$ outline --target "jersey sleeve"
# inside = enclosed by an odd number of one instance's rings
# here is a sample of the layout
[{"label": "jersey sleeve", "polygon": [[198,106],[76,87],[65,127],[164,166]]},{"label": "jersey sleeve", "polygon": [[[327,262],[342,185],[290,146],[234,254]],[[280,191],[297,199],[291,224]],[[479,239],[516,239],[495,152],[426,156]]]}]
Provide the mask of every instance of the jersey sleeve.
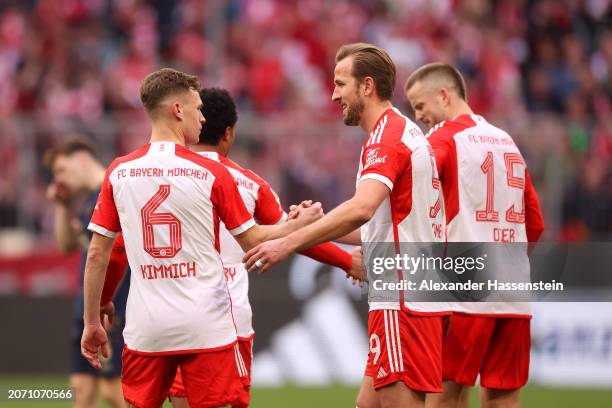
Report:
[{"label": "jersey sleeve", "polygon": [[128,261],[123,238],[123,234],[119,233],[114,243],[106,273],[105,280],[100,303],[102,306],[112,300],[117,289],[124,276],[128,266]]},{"label": "jersey sleeve", "polygon": [[100,234],[110,238],[115,238],[118,232],[121,231],[121,227],[119,217],[114,200],[112,183],[110,181],[110,174],[114,166],[111,165],[107,171],[104,179],[98,199],[95,205],[91,220],[88,226],[89,230]]},{"label": "jersey sleeve", "polygon": [[238,235],[255,225],[255,222],[245,206],[234,179],[225,167],[219,165],[219,171],[215,174],[216,178],[213,184],[211,195],[211,200],[221,220],[232,235]]},{"label": "jersey sleeve", "polygon": [[449,224],[459,212],[459,180],[456,147],[453,136],[453,130],[449,129],[448,126],[439,128],[430,135],[428,141],[433,151],[434,159],[438,173],[438,177],[441,183],[444,199],[446,218],[446,223]]},{"label": "jersey sleeve", "polygon": [[448,140],[442,137],[439,134],[435,133],[427,139],[429,142],[434,152],[435,160],[439,176],[442,177],[442,175],[447,173],[450,160],[452,156],[452,148],[449,143]]},{"label": "jersey sleeve", "polygon": [[280,201],[277,195],[267,183],[263,183],[258,190],[254,213],[254,217],[260,225],[275,225],[284,222],[285,218],[285,213],[280,203]]},{"label": "jersey sleeve", "polygon": [[327,242],[299,252],[299,253],[322,263],[337,267],[347,271],[352,267],[352,259],[351,254],[332,243]]},{"label": "jersey sleeve", "polygon": [[544,229],[544,222],[539,200],[527,169],[525,169],[525,188],[524,192],[525,212],[526,231],[528,240],[530,242],[536,242],[539,240]]}]

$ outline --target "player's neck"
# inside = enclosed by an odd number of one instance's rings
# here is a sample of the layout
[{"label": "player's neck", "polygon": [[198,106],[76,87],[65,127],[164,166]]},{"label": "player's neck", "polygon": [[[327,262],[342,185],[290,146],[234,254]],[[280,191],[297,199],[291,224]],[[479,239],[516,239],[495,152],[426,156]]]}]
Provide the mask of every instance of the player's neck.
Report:
[{"label": "player's neck", "polygon": [[216,146],[203,144],[198,144],[196,145],[190,146],[190,149],[196,152],[212,152],[217,153],[221,155],[223,155],[223,153],[220,148],[220,146]]},{"label": "player's neck", "polygon": [[377,101],[372,104],[372,106],[366,109],[362,112],[362,116],[360,124],[361,128],[368,134],[372,132],[377,122],[384,112],[389,109],[393,107],[391,101]]},{"label": "player's neck", "polygon": [[451,107],[452,108],[448,110],[448,115],[449,119],[453,119],[463,115],[472,115],[474,114],[468,104],[462,101],[462,102],[458,103]]},{"label": "player's neck", "polygon": [[150,142],[172,142],[184,146],[186,146],[184,135],[178,130],[174,128],[166,123],[162,122],[152,122],[152,130],[150,140]]}]

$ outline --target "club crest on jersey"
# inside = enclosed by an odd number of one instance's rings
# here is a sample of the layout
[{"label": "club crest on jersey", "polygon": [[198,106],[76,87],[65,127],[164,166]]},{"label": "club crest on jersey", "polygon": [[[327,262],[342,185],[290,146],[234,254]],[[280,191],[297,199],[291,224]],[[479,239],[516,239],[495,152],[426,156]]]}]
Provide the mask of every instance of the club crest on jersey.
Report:
[{"label": "club crest on jersey", "polygon": [[376,148],[369,150],[366,155],[365,162],[365,163],[363,167],[363,171],[370,167],[377,164],[381,164],[385,163],[387,156],[388,155],[385,155],[381,157],[379,157],[379,149],[381,148]]}]

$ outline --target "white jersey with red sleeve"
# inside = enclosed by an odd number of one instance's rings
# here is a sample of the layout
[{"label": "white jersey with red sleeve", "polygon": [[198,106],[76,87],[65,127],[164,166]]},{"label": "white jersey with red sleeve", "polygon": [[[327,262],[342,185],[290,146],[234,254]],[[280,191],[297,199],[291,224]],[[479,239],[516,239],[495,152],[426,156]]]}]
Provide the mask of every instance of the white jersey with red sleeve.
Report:
[{"label": "white jersey with red sleeve", "polygon": [[[229,159],[214,152],[199,152],[202,156],[223,164],[234,178],[241,197],[249,213],[253,215],[257,223],[264,225],[274,225],[286,221],[286,215],[277,196],[267,182],[250,170],[241,167]],[[221,224],[220,233],[221,255],[224,267],[225,276],[227,280],[232,300],[232,306],[239,339],[243,340],[251,338],[254,332],[252,325],[252,310],[248,296],[249,287],[248,274],[242,261],[244,252],[225,225]]]},{"label": "white jersey with red sleeve", "polygon": [[[428,139],[434,151],[444,195],[446,208],[447,238],[448,242],[484,242],[523,243],[538,241],[544,227],[540,205],[522,155],[509,134],[487,122],[483,117],[476,115],[462,115],[454,119],[437,124],[428,134]],[[469,303],[465,302],[454,305],[456,311],[517,317],[530,315],[529,303],[515,302],[503,302]],[[514,246],[509,245],[502,251],[513,250],[512,261],[488,259],[496,263],[494,268],[501,268],[501,275],[506,273],[528,281],[530,272],[526,244],[523,251],[520,245]]]},{"label": "white jersey with red sleeve", "polygon": [[[403,252],[400,248],[403,243],[422,243],[426,244],[444,242],[444,231],[445,219],[443,198],[438,179],[432,150],[422,132],[414,123],[395,108],[390,108],[381,115],[373,131],[366,139],[363,146],[357,178],[357,183],[370,179],[376,180],[386,185],[390,191],[389,195],[378,208],[374,215],[361,229],[361,236],[364,247],[370,243],[390,243],[394,245],[394,255]],[[402,305],[410,311],[417,313],[444,313],[448,311],[448,304],[440,302],[410,302],[409,293],[402,291],[397,302],[381,302],[372,297],[372,287],[369,296],[370,310],[383,309],[400,309]],[[397,270],[397,281],[402,281],[405,271]],[[364,253],[367,260],[368,255]]]},{"label": "white jersey with red sleeve", "polygon": [[145,146],[126,156],[116,159],[108,169],[89,227],[91,231],[110,237],[122,231],[129,263],[132,272],[127,303],[124,338],[127,349],[146,354],[170,354],[212,351],[231,346],[237,339],[231,308],[231,303],[219,250],[219,225],[221,220],[233,235],[240,234],[254,225],[254,221],[243,203],[234,180],[225,167],[171,142],[156,142]]}]

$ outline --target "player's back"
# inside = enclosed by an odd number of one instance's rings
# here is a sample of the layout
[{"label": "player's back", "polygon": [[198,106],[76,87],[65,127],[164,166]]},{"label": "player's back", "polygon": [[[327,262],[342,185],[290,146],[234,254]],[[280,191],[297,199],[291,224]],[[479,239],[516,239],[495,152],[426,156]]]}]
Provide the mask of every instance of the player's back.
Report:
[{"label": "player's back", "polygon": [[[444,191],[447,222],[447,240],[454,243],[449,245],[449,253],[471,254],[486,257],[486,268],[476,279],[485,283],[489,281],[512,282],[529,282],[530,267],[527,252],[528,231],[526,224],[526,192],[531,193],[530,200],[535,196],[523,157],[510,135],[476,115],[463,115],[451,120],[440,123],[429,132],[429,140],[434,149]],[[480,299],[488,303],[456,303],[454,310],[476,313],[518,315],[529,315],[529,304],[520,302],[529,299],[525,294],[517,293],[509,297],[502,297],[499,292],[493,292],[486,298]],[[541,219],[539,204],[536,218]]]},{"label": "player's back", "polygon": [[526,242],[525,216],[523,200],[526,181],[526,167],[523,157],[509,134],[487,122],[483,117],[475,115],[463,115],[453,120],[441,123],[430,133],[429,140],[435,149],[439,143],[446,143],[453,152],[448,153],[454,155],[445,166],[444,177],[454,190],[451,194],[446,193],[447,239],[451,242]]},{"label": "player's back", "polygon": [[[113,203],[107,204],[103,194],[99,203],[100,215],[94,214],[92,230],[103,233],[105,222],[112,226],[112,220],[105,221],[106,206],[114,204],[120,221],[132,274],[124,335],[127,347],[142,352],[169,352],[211,349],[231,344],[236,338],[227,286],[222,273],[223,266],[219,254],[219,217],[232,224],[227,227],[245,231],[252,222],[243,204],[236,203],[236,198],[225,191],[224,183],[234,184],[231,176],[221,165],[198,155],[181,146],[167,141],[148,145],[125,157],[115,160],[107,172],[107,190],[111,191]],[[230,214],[235,206],[235,215]]]},{"label": "player's back", "polygon": [[[233,177],[239,192],[248,212],[253,216],[257,223],[265,225],[273,225],[284,221],[286,216],[277,198],[267,182],[253,172],[240,166],[229,159],[214,152],[200,152],[201,155],[224,165]],[[253,335],[254,331],[252,327],[252,311],[248,297],[248,274],[242,260],[245,253],[223,223],[220,224],[220,252],[226,278],[231,295],[235,321],[239,338],[247,338]]]}]

